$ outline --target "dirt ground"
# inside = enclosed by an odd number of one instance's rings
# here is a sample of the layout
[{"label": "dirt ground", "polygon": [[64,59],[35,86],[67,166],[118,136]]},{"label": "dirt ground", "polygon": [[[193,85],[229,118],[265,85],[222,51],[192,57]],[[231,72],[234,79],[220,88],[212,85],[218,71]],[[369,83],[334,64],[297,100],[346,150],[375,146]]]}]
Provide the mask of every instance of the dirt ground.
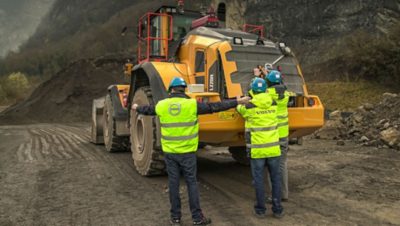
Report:
[{"label": "dirt ground", "polygon": [[6,109],[7,108],[9,107],[7,106],[0,106],[0,113]]},{"label": "dirt ground", "polygon": [[[167,225],[169,214],[169,204],[166,190],[167,176],[147,178],[141,177],[134,169],[130,153],[106,153],[103,147],[89,143],[89,127],[85,125],[38,124],[21,126],[0,126],[0,225]],[[249,168],[235,163],[223,148],[199,151],[199,180],[202,208],[206,215],[211,217],[215,225],[364,225],[400,225],[400,152],[394,150],[359,147],[351,143],[339,147],[333,141],[305,140],[304,146],[292,146],[289,153],[290,201],[284,203],[286,215],[282,220],[273,219],[269,212],[268,218],[260,220],[252,216],[254,197]],[[182,185],[184,225],[191,225],[185,189]]]}]

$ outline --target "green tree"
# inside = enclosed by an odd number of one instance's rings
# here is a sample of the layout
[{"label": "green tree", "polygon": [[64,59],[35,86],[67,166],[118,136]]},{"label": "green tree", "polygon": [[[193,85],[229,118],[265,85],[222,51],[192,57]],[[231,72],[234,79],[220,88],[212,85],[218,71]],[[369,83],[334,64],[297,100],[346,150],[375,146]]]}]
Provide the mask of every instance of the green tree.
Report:
[{"label": "green tree", "polygon": [[1,84],[0,87],[0,104],[7,104],[8,100],[7,95],[2,86]]},{"label": "green tree", "polygon": [[17,100],[17,101],[21,100],[25,97],[29,90],[29,81],[26,75],[20,72],[16,72],[9,75],[7,77],[3,82],[2,86],[5,93],[6,98],[9,99]]}]

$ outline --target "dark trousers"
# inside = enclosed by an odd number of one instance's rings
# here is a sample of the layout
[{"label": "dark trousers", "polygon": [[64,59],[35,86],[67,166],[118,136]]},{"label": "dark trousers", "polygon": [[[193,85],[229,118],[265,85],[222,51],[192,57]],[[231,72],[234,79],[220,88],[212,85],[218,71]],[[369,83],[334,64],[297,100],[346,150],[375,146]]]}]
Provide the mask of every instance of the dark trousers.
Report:
[{"label": "dark trousers", "polygon": [[289,148],[289,143],[288,145],[289,138],[287,137],[285,138],[280,138],[280,142],[281,156],[280,168],[282,177],[282,199],[288,199],[289,190],[288,187],[288,172],[287,159],[287,155]]},{"label": "dark trousers", "polygon": [[202,217],[202,212],[200,206],[199,195],[197,183],[197,159],[195,153],[179,154],[171,154],[165,153],[165,161],[167,169],[168,176],[169,190],[169,196],[171,207],[171,218],[176,219],[181,219],[181,203],[179,191],[180,178],[181,172],[185,179],[187,187],[189,199],[189,205],[193,220],[196,221],[200,220]]},{"label": "dark trousers", "polygon": [[254,186],[256,191],[256,203],[254,207],[257,214],[266,213],[265,200],[265,192],[264,173],[264,169],[266,165],[271,179],[272,187],[272,209],[273,213],[280,214],[283,210],[281,203],[281,182],[280,161],[280,157],[271,157],[273,158],[251,159],[251,168],[253,179]]}]

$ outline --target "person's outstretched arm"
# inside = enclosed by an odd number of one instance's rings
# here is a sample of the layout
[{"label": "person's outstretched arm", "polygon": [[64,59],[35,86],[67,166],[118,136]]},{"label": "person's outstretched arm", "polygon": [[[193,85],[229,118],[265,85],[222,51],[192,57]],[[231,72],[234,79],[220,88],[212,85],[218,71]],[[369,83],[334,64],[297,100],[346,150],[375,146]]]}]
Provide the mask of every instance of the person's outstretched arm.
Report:
[{"label": "person's outstretched arm", "polygon": [[217,112],[229,110],[229,109],[234,108],[239,104],[246,104],[249,102],[250,98],[251,97],[245,97],[239,98],[239,97],[235,100],[229,100],[213,103],[197,103],[197,111],[199,115],[202,114],[209,114]]},{"label": "person's outstretched arm", "polygon": [[132,106],[132,110],[136,111],[138,114],[147,115],[156,115],[155,107],[154,105],[150,105],[140,106],[136,104],[133,104]]}]

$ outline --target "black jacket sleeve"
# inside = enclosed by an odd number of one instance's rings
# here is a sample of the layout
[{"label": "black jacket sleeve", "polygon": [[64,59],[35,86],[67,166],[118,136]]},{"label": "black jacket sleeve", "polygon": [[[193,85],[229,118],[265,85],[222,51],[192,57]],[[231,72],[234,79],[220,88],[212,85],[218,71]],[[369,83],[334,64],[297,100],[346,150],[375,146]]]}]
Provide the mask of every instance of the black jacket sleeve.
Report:
[{"label": "black jacket sleeve", "polygon": [[216,112],[225,111],[229,109],[234,108],[238,105],[237,100],[229,100],[220,102],[212,103],[197,103],[197,112],[199,115],[202,114],[208,114]]},{"label": "black jacket sleeve", "polygon": [[138,106],[136,110],[137,112],[137,113],[145,115],[156,115],[155,106],[153,105],[149,105],[147,106]]}]

